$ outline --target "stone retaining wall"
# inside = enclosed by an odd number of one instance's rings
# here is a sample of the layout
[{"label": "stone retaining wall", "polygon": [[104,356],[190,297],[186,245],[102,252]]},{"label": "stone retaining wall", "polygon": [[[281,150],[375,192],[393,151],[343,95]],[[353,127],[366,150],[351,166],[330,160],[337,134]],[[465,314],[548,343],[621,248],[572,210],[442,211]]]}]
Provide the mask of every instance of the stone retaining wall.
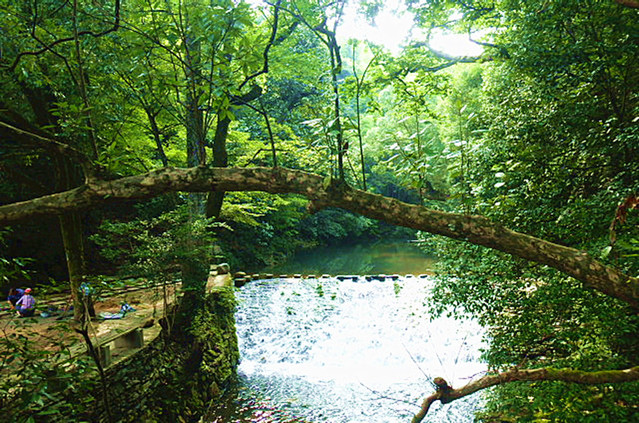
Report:
[{"label": "stone retaining wall", "polygon": [[[194,318],[192,327],[187,336],[168,337],[161,335],[131,357],[107,369],[108,398],[113,421],[120,422],[157,421],[162,422],[197,422],[212,400],[220,397],[235,375],[239,357],[234,315],[235,303],[233,290],[229,287],[215,287],[206,297],[204,306]],[[80,418],[84,420],[99,422],[109,422],[100,385],[96,386],[89,398],[93,404]]]}]

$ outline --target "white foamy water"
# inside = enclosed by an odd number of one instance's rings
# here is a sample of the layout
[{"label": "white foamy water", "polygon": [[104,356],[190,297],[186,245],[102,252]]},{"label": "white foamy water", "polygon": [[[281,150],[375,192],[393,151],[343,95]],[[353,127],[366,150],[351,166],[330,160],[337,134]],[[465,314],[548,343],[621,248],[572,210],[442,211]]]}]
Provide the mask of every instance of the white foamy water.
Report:
[{"label": "white foamy water", "polygon": [[[284,410],[299,421],[318,422],[407,422],[417,411],[423,397],[433,392],[432,377],[441,376],[455,387],[463,386],[472,376],[481,374],[486,368],[479,360],[483,329],[474,321],[439,318],[431,321],[427,311],[428,291],[431,281],[426,278],[401,278],[397,281],[366,281],[362,278],[359,282],[328,279],[292,279],[255,281],[242,288],[237,295],[239,304],[236,316],[241,358],[239,370],[243,385],[278,410]],[[445,405],[436,402],[425,421],[462,423],[473,421],[473,412],[480,404],[480,395],[476,395]]]}]

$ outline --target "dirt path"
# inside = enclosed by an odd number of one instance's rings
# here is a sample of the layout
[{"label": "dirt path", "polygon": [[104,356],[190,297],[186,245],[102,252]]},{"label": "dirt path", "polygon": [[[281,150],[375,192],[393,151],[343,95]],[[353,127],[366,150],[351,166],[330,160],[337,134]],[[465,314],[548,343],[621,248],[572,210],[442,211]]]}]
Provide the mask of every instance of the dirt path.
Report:
[{"label": "dirt path", "polygon": [[[134,328],[143,328],[143,338],[145,344],[154,339],[161,330],[158,321],[164,314],[165,305],[172,305],[180,294],[181,282],[176,282],[165,286],[148,287],[147,281],[137,282],[122,289],[111,292],[106,296],[97,299],[94,304],[97,318],[91,320],[89,327],[89,334],[94,345],[100,345],[122,333]],[[35,316],[31,318],[18,318],[14,312],[5,312],[0,315],[0,337],[16,340],[23,336],[24,342],[43,350],[49,351],[63,361],[69,357],[73,357],[86,352],[86,345],[81,335],[74,330],[75,324],[72,311],[65,314],[60,312],[48,317],[43,317],[41,312],[47,312],[50,306],[54,306],[61,310],[68,304],[69,295],[53,295],[43,298],[38,297],[36,291],[37,309]],[[208,279],[207,292],[216,287],[233,285],[229,274],[217,275],[213,272]],[[119,347],[109,344],[113,364],[134,351],[125,347]],[[128,304],[136,310],[129,312],[121,319],[99,319],[101,313],[117,314],[121,309],[122,304]]]},{"label": "dirt path", "polygon": [[[97,317],[103,312],[116,314],[120,311],[122,304],[126,303],[133,307],[136,311],[127,312],[123,318],[107,320],[98,318],[94,319],[90,322],[89,333],[94,343],[99,344],[100,340],[135,327],[150,326],[144,329],[144,335],[145,343],[153,339],[159,332],[158,319],[163,316],[165,294],[162,287],[154,287],[134,286],[111,293],[108,297],[97,299],[94,305]],[[58,295],[45,298],[38,298],[36,292],[37,308],[36,315],[32,318],[19,318],[12,312],[4,312],[0,318],[0,336],[10,337],[25,336],[25,342],[34,343],[38,348],[56,353],[66,352],[71,355],[75,355],[87,349],[80,334],[73,330],[74,325],[72,311],[65,315],[58,313],[50,317],[42,317],[41,312],[46,312],[49,306],[55,306],[63,310],[66,297]],[[166,296],[169,304],[173,303],[179,291],[180,284],[172,284],[166,286]],[[114,350],[112,354],[115,360],[125,352]]]}]

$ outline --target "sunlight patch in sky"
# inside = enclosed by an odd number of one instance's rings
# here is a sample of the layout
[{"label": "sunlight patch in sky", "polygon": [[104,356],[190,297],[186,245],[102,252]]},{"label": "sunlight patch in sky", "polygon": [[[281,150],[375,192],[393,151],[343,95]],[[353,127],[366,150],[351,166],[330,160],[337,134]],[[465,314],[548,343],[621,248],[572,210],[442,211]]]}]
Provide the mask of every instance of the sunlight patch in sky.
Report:
[{"label": "sunlight patch in sky", "polygon": [[[367,40],[378,45],[386,47],[392,54],[397,55],[411,41],[425,41],[426,35],[421,29],[413,27],[413,17],[406,9],[404,0],[390,0],[384,3],[384,7],[375,18],[375,23],[371,24],[358,11],[358,4],[354,1],[349,2],[345,8],[341,23],[337,30],[338,43],[344,47],[349,39]],[[430,47],[449,56],[479,56],[483,51],[482,47],[469,41],[467,35],[442,32],[434,32],[430,41]],[[247,0],[254,6],[264,5],[263,0]]]},{"label": "sunlight patch in sky", "polygon": [[384,8],[375,19],[375,25],[371,25],[357,10],[357,5],[350,3],[345,10],[341,25],[338,27],[337,34],[339,39],[345,41],[352,38],[362,40],[367,40],[373,43],[384,46],[390,50],[393,54],[398,54],[410,35],[413,22],[412,16],[406,12],[402,0],[392,0],[385,3]]},{"label": "sunlight patch in sky", "polygon": [[[356,5],[352,3],[346,8],[342,22],[337,32],[340,44],[344,44],[346,40],[353,38],[361,40],[367,40],[387,48],[395,55],[400,53],[402,48],[411,41],[423,41],[427,38],[425,32],[413,26],[413,17],[406,9],[403,0],[392,0],[384,3],[384,8],[375,19],[375,25],[371,25],[365,18],[358,13]],[[433,33],[429,44],[435,50],[450,56],[479,56],[483,50],[481,46],[471,42],[466,34],[457,34],[440,31]]]},{"label": "sunlight patch in sky", "polygon": [[[468,34],[460,34],[440,32],[438,33],[434,33],[430,42],[430,47],[434,50],[444,53],[448,55],[457,57],[462,56],[479,56],[483,51],[482,46],[468,40]],[[476,39],[474,35],[472,39]]]}]

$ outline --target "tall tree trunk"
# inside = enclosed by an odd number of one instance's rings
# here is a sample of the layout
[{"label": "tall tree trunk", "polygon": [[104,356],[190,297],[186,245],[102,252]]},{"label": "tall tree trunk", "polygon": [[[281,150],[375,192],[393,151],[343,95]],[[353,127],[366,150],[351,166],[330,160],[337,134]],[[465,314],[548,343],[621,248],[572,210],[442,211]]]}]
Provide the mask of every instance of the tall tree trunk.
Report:
[{"label": "tall tree trunk", "polygon": [[[59,222],[67,264],[71,294],[73,299],[74,317],[77,321],[83,321],[85,317],[85,307],[79,295],[79,289],[85,275],[84,238],[81,218],[77,211],[69,211],[59,215]],[[51,178],[54,183],[52,187],[55,192],[66,191],[82,185],[85,175],[81,174],[80,165],[77,160],[77,156],[69,155],[56,150],[52,155],[55,171]],[[58,118],[50,113],[57,99],[48,87],[33,88],[28,84],[21,84],[21,89],[30,106],[38,126],[43,127],[58,127]],[[91,148],[93,155],[97,157],[97,149],[93,133],[91,129]],[[87,106],[86,87],[82,87],[82,95]],[[82,78],[84,78],[84,72],[80,72]],[[86,122],[90,126],[90,119]],[[80,54],[76,50],[76,55]]]},{"label": "tall tree trunk", "polygon": [[189,90],[187,97],[187,112],[186,121],[187,159],[188,167],[190,167],[206,164],[206,154],[205,149],[206,139],[204,131],[204,124],[203,113],[199,108],[197,95]]},{"label": "tall tree trunk", "polygon": [[331,62],[331,79],[334,96],[334,127],[336,132],[336,136],[338,167],[338,180],[345,181],[344,164],[344,156],[346,153],[348,148],[343,139],[343,131],[341,123],[339,86],[338,79],[338,75],[341,71],[341,59],[337,43],[334,32],[327,35]]},{"label": "tall tree trunk", "polygon": [[[197,166],[206,164],[206,150],[205,152],[206,138],[203,111],[200,106],[202,94],[202,79],[200,74],[201,62],[201,43],[197,38],[195,34],[188,34],[186,38],[186,66],[185,70],[186,86],[186,108],[185,112],[187,152],[187,163],[189,167]],[[191,193],[189,198],[191,213],[195,216],[200,216],[204,215],[205,209],[205,196],[199,193]]]},{"label": "tall tree trunk", "polygon": [[[201,166],[206,164],[206,136],[204,114],[200,104],[203,93],[203,82],[201,74],[202,61],[201,52],[201,43],[196,34],[191,33],[187,24],[185,42],[186,64],[185,70],[186,86],[186,108],[185,112],[187,151],[187,162],[189,166]],[[180,260],[183,286],[185,294],[182,303],[184,310],[178,315],[187,328],[192,315],[192,311],[196,309],[203,297],[208,273],[201,270],[208,265],[201,262],[198,257],[191,256]],[[191,192],[188,197],[189,207],[189,225],[206,214],[206,195],[198,192]],[[191,234],[186,241],[188,249],[194,249],[198,240]]]},{"label": "tall tree trunk", "polygon": [[[84,278],[85,270],[84,241],[82,223],[80,215],[77,211],[70,211],[59,215],[59,222],[67,264],[68,275],[70,284],[71,295],[73,300],[74,314],[74,319],[79,322],[84,321],[87,317],[84,302],[80,295],[80,286]],[[67,190],[78,186],[76,175],[76,171],[67,158],[56,155],[56,162],[58,170],[57,175],[57,185],[59,190]]]},{"label": "tall tree trunk", "polygon": [[66,258],[74,310],[74,319],[79,322],[83,321],[86,318],[84,302],[80,295],[80,289],[85,273],[84,250],[84,245],[81,222],[79,214],[75,212],[69,212],[59,216],[60,229],[61,231]]},{"label": "tall tree trunk", "polygon": [[[218,114],[218,122],[216,127],[216,131],[213,143],[213,155],[212,166],[217,167],[228,167],[228,158],[226,146],[226,141],[231,120],[227,116],[222,117]],[[225,191],[209,191],[206,206],[206,216],[209,217],[219,218],[224,200]]]}]

